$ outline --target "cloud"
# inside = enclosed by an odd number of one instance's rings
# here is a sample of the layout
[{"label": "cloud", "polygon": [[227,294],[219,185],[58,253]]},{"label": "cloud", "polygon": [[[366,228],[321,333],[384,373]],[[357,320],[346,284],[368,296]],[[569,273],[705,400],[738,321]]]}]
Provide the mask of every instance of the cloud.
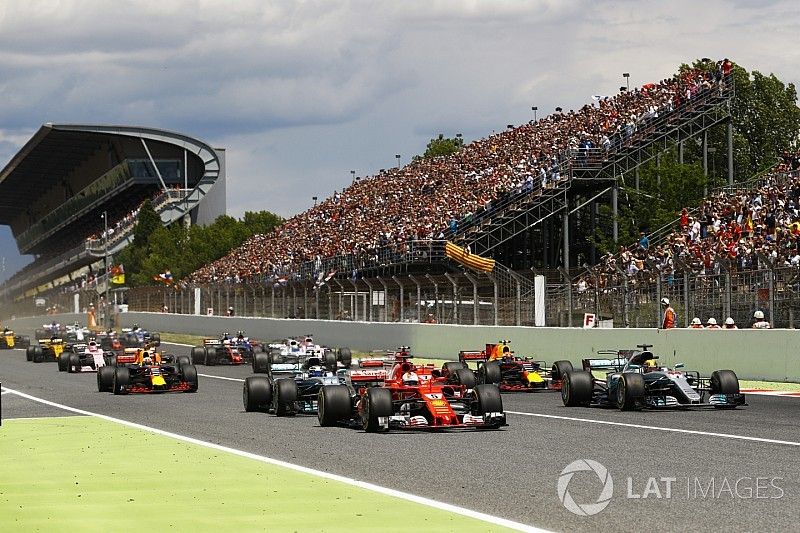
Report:
[{"label": "cloud", "polygon": [[785,44],[795,40],[796,2],[676,2],[544,1],[523,2],[459,1],[349,2],[179,1],[18,1],[0,2],[0,123],[7,134],[0,134],[0,156],[10,157],[43,122],[129,123],[181,131],[228,149],[228,206],[235,216],[247,210],[268,209],[287,217],[312,205],[311,195],[321,198],[349,184],[351,168],[362,176],[395,164],[394,154],[401,154],[405,163],[439,133],[462,133],[467,141],[533,118],[530,106],[537,105],[539,118],[558,106],[575,109],[591,101],[592,94],[614,94],[624,82],[621,72],[631,72],[631,85],[640,85],[672,74],[680,63],[703,57],[730,57],[748,68],[775,73],[784,81],[800,81],[800,50]]}]

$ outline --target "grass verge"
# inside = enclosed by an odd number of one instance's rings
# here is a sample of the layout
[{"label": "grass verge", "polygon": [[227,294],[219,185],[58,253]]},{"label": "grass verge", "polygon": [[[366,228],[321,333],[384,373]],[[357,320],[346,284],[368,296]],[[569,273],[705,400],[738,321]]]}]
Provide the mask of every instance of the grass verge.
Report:
[{"label": "grass verge", "polygon": [[387,526],[393,531],[494,531],[503,529],[484,522],[325,479],[249,459],[91,417],[76,417],[6,420],[0,429],[0,531],[119,531],[136,530],[251,531],[372,531]]}]

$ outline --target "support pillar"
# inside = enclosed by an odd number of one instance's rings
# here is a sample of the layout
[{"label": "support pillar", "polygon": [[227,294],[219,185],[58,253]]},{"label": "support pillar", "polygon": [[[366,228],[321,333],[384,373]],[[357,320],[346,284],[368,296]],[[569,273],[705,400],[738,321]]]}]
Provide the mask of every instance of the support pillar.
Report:
[{"label": "support pillar", "polygon": [[453,289],[452,295],[453,311],[453,324],[459,324],[458,309],[458,287],[457,280],[452,277],[450,273],[444,273],[445,277],[451,282]]},{"label": "support pillar", "polygon": [[417,322],[422,323],[423,321],[421,315],[422,314],[421,309],[421,285],[417,279],[413,275],[408,276],[415,285],[417,290],[416,298],[417,316]]},{"label": "support pillar", "polygon": [[380,282],[384,289],[384,321],[389,323],[388,309],[389,293],[389,289],[387,283],[381,278],[379,277],[376,279]]},{"label": "support pillar", "polygon": [[704,197],[708,197],[708,129],[703,132],[702,144],[703,160],[703,171],[706,178],[706,183],[704,187]]},{"label": "support pillar", "polygon": [[467,278],[473,285],[473,325],[478,325],[479,321],[479,307],[478,284],[477,280],[468,272],[463,273]]},{"label": "support pillar", "polygon": [[399,322],[403,322],[404,312],[404,287],[400,280],[396,276],[392,276],[392,278],[399,287]]},{"label": "support pillar", "polygon": [[426,274],[426,278],[433,284],[434,288],[434,313],[437,323],[441,323],[441,318],[439,310],[438,295],[439,294],[438,287],[439,287],[438,283],[430,274]]},{"label": "support pillar", "polygon": [[366,316],[366,320],[370,322],[373,320],[372,314],[373,300],[374,288],[368,279],[364,277],[364,281],[368,288],[368,292],[366,308],[367,308]]},{"label": "support pillar", "polygon": [[[619,235],[618,218],[618,188],[615,181],[615,185],[612,189],[612,215],[613,219],[612,221],[613,227],[612,234],[614,242],[617,243]],[[566,264],[564,265],[567,267],[570,265]]]}]

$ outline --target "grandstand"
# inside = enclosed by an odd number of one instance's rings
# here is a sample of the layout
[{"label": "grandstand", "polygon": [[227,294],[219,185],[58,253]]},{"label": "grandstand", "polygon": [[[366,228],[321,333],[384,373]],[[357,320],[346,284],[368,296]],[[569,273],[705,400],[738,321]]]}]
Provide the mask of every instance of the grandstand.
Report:
[{"label": "grandstand", "polygon": [[[727,122],[728,178],[733,181],[731,107],[734,89],[730,62],[723,61],[714,69],[686,69],[673,77],[609,97],[575,111],[557,113],[471,143],[452,156],[422,159],[362,180],[287,221],[273,235],[253,237],[239,249],[193,274],[182,286],[204,286],[201,308],[235,307],[237,314],[371,320],[424,320],[469,324],[525,324],[572,325],[572,282],[581,265],[599,262],[590,234],[602,227],[617,240],[617,198],[620,185],[637,175],[639,167],[676,145],[682,163],[685,142],[696,140],[706,154],[709,129]],[[143,310],[163,305],[186,313],[190,297],[180,291],[162,295],[141,290],[136,305]],[[556,294],[562,305],[549,305],[546,317],[541,286],[538,294],[532,279],[534,272],[546,274],[550,285],[561,284],[566,294]],[[464,268],[447,253],[447,242],[494,261],[474,260],[474,264],[492,264],[486,271]],[[611,217],[601,219],[597,205],[610,205]],[[549,316],[557,308],[561,316]]]},{"label": "grandstand", "polygon": [[151,199],[164,224],[179,222],[206,224],[225,212],[225,161],[223,149],[215,149],[201,141],[182,134],[150,128],[123,126],[48,124],[42,126],[0,172],[0,224],[9,225],[21,253],[35,255],[36,259],[0,287],[0,299],[9,300],[41,293],[63,284],[81,284],[103,271],[102,262],[107,252],[113,255],[131,242],[138,209],[145,199]]}]

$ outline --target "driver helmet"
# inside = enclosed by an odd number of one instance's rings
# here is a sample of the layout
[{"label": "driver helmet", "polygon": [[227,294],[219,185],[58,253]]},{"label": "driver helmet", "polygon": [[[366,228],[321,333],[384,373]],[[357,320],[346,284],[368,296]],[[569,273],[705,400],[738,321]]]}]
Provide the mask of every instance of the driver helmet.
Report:
[{"label": "driver helmet", "polygon": [[692,319],[691,324],[694,325],[701,325],[701,320],[698,318],[700,317],[696,317]]},{"label": "driver helmet", "polygon": [[95,341],[91,341],[88,343],[88,347],[91,348],[95,348],[97,347],[97,343]]},{"label": "driver helmet", "polygon": [[402,380],[404,385],[419,385],[419,378],[417,374],[412,369],[407,370],[402,376]]},{"label": "driver helmet", "polygon": [[707,320],[707,325],[717,325],[717,322],[715,318],[711,317]]},{"label": "driver helmet", "polygon": [[74,322],[74,326],[75,328],[79,328],[80,326],[78,322],[76,322],[78,321]]},{"label": "driver helmet", "polygon": [[244,332],[241,330],[239,330],[237,334],[237,336],[239,339],[243,339],[244,337]]},{"label": "driver helmet", "polygon": [[136,323],[134,323],[132,327],[132,331],[138,331],[139,329],[139,325]]},{"label": "driver helmet", "polygon": [[308,375],[311,377],[321,377],[324,375],[324,371],[322,367],[318,365],[313,366],[309,367]]},{"label": "driver helmet", "polygon": [[763,311],[759,310],[756,310],[754,314],[754,318],[759,320],[763,320],[764,319],[764,315]]},{"label": "driver helmet", "polygon": [[152,364],[152,359],[150,355],[150,352],[146,351],[145,350],[142,354],[142,363],[146,365],[148,364]]},{"label": "driver helmet", "polygon": [[732,317],[728,317],[725,321],[725,325],[728,326],[736,325],[735,324],[734,320]]}]

